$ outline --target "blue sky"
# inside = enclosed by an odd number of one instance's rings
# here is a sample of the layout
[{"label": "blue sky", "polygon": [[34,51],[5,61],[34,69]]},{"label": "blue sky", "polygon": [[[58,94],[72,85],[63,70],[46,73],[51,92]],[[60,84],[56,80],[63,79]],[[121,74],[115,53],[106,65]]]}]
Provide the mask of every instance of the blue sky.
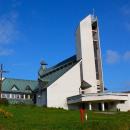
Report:
[{"label": "blue sky", "polygon": [[95,9],[95,13],[98,17],[99,21],[100,35],[103,63],[104,76],[104,80],[105,86],[109,89],[113,91],[130,90],[130,4],[129,0],[0,0],[0,63],[3,63],[6,70],[8,70],[11,72],[3,76],[9,77],[27,79],[37,79],[37,73],[40,66],[40,62],[43,58],[47,62],[49,67],[69,57],[75,53],[75,32],[78,25],[81,20],[89,14],[93,12],[93,8]]}]

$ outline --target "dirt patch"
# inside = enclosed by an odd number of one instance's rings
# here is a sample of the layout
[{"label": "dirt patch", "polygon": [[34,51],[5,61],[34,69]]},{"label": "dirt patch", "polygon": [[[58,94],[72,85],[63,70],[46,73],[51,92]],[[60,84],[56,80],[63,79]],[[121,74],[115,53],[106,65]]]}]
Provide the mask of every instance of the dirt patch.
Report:
[{"label": "dirt patch", "polygon": [[0,125],[0,130],[6,130],[1,124]]}]

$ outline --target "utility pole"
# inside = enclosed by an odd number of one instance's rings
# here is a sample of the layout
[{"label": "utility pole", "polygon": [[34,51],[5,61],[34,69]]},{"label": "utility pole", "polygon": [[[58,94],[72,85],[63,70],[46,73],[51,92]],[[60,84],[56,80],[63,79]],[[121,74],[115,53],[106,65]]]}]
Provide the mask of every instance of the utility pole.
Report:
[{"label": "utility pole", "polygon": [[3,70],[3,64],[0,64],[0,98],[1,100],[2,87],[2,81],[3,73],[7,73],[8,71]]}]

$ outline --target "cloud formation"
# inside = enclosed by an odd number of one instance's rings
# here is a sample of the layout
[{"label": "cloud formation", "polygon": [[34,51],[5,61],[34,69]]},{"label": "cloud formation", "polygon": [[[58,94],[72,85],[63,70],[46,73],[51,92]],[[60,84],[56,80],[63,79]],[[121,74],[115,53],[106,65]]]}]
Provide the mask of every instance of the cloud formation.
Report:
[{"label": "cloud formation", "polygon": [[106,57],[106,62],[109,64],[113,64],[117,63],[120,59],[120,56],[118,52],[111,50],[107,50]]},{"label": "cloud formation", "polygon": [[127,51],[122,54],[119,54],[119,52],[112,50],[107,50],[106,55],[106,63],[109,64],[115,64],[119,62],[120,61],[128,61],[129,63],[130,59],[130,51]]},{"label": "cloud formation", "polygon": [[18,28],[18,19],[19,15],[17,11],[12,10],[12,11],[9,12],[0,16],[0,56],[8,56],[13,54],[14,52],[14,50],[9,47],[9,45],[15,43],[16,40],[18,39],[20,32]]},{"label": "cloud formation", "polygon": [[18,33],[19,32],[17,28],[17,20],[18,14],[15,12],[11,12],[11,13],[4,15],[0,17],[0,45],[10,44],[11,43],[15,40],[16,40]]}]

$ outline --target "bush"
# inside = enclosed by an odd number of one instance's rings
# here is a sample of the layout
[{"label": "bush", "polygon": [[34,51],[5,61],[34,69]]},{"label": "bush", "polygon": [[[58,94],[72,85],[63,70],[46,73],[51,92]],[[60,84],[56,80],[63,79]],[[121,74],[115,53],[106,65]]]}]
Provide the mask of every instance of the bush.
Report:
[{"label": "bush", "polygon": [[1,108],[0,109],[0,116],[1,114],[4,118],[8,118],[13,117],[13,114],[9,112],[8,112],[5,110]]},{"label": "bush", "polygon": [[9,103],[7,99],[3,98],[1,99],[0,100],[0,104],[4,105],[8,105]]}]

